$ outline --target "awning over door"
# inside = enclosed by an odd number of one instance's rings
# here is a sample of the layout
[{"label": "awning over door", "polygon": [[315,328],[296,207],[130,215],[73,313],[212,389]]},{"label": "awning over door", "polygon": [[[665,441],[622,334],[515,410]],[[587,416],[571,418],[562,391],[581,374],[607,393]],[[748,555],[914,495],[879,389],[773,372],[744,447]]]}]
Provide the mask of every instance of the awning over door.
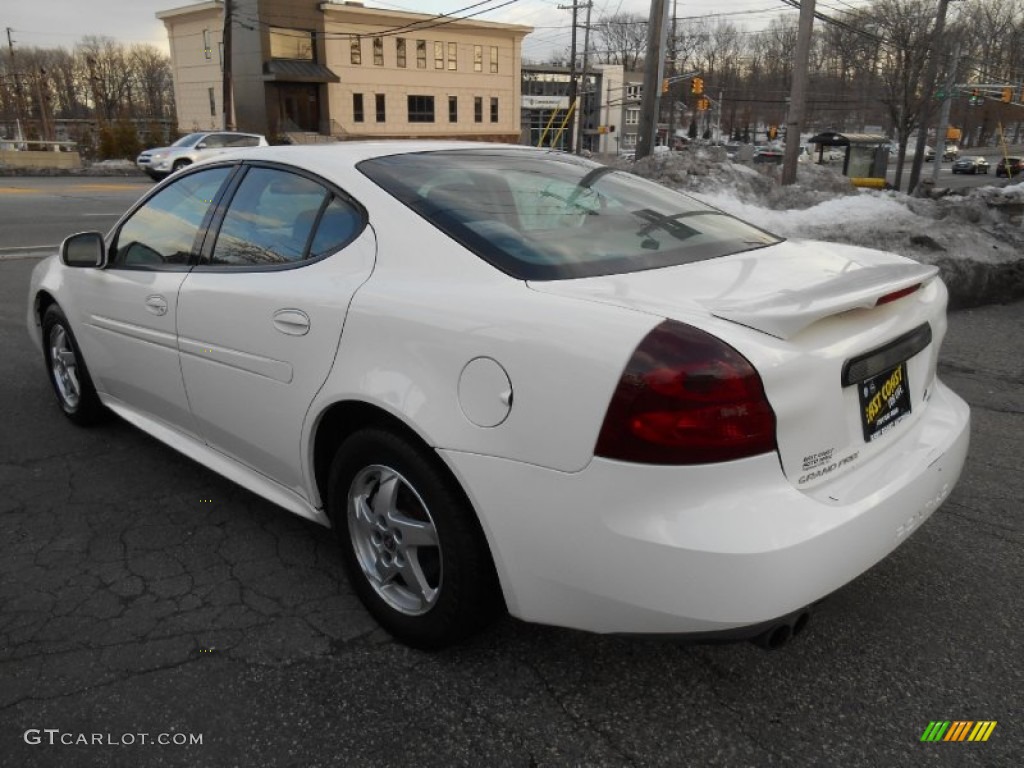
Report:
[{"label": "awning over door", "polygon": [[307,61],[276,59],[263,63],[264,81],[279,82],[306,83],[339,83],[341,79],[326,67],[315,62]]}]

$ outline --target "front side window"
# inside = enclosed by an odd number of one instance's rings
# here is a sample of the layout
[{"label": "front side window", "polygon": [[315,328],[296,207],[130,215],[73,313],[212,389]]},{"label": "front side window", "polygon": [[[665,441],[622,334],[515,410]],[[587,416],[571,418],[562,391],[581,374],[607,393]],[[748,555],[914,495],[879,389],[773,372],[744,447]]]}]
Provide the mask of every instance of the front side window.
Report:
[{"label": "front side window", "polygon": [[202,223],[232,169],[221,167],[191,173],[162,189],[131,215],[117,234],[111,263],[112,267],[157,269],[167,266],[183,266],[188,264]]},{"label": "front side window", "polygon": [[407,97],[408,115],[408,122],[434,122],[434,96],[411,95]]},{"label": "front side window", "polygon": [[422,217],[497,268],[518,279],[566,279],[640,271],[701,261],[776,244],[780,239],[687,196],[622,171],[574,157],[523,150],[490,149],[429,152],[381,157],[358,164],[359,170]]},{"label": "front side window", "polygon": [[320,213],[329,201],[329,192],[321,185],[307,178],[282,170],[265,168],[251,168],[232,198],[217,238],[210,262],[214,265],[255,266],[287,265],[304,260]]}]

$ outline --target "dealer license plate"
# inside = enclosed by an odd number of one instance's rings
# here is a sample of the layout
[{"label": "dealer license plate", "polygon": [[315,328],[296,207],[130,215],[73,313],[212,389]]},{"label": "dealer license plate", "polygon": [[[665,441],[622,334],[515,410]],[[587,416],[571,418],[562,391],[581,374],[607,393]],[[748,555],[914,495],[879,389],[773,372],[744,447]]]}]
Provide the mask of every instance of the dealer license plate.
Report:
[{"label": "dealer license plate", "polygon": [[865,441],[870,442],[879,438],[911,413],[911,402],[905,361],[894,368],[871,377],[858,384],[861,422]]}]

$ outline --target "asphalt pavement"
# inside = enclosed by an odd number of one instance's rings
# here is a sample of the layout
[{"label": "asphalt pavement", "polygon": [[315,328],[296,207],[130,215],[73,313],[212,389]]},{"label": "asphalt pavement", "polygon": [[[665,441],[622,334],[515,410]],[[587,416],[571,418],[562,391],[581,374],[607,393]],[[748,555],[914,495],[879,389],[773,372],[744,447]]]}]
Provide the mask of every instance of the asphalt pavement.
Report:
[{"label": "asphalt pavement", "polygon": [[[665,640],[597,636],[504,619],[466,645],[434,655],[407,649],[376,628],[346,584],[330,532],[276,508],[118,420],[90,430],[73,427],[59,412],[25,327],[26,285],[35,259],[0,259],[0,766],[599,766],[1019,766],[1024,752],[1024,701],[1022,584],[1024,541],[1024,303],[953,313],[939,372],[973,407],[972,446],[964,476],[944,506],[890,557],[819,605],[807,631],[779,651],[767,652],[751,644],[691,645]],[[924,730],[935,720],[998,722],[985,743],[921,743]]]}]

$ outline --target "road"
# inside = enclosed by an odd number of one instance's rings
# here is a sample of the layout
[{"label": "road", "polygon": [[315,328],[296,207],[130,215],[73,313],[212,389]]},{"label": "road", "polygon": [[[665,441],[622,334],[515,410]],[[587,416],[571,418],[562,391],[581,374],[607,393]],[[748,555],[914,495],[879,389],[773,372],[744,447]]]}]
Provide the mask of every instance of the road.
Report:
[{"label": "road", "polygon": [[[941,162],[939,168],[939,175],[936,186],[957,190],[983,186],[1005,186],[1011,182],[1008,178],[996,178],[996,166],[1002,154],[995,150],[970,150],[962,153],[962,156],[983,156],[988,160],[990,167],[988,174],[952,174],[952,162]],[[912,164],[912,158],[904,163],[901,185],[904,191],[909,180]],[[922,167],[921,174],[921,180],[931,180],[933,172],[933,162],[925,162]],[[896,164],[893,160],[888,167],[887,180],[893,185],[895,180]],[[1012,183],[1017,183],[1020,179],[1016,179]]]},{"label": "road", "polygon": [[1,177],[0,183],[0,256],[35,252],[43,253],[55,250],[65,236],[75,232],[91,230],[106,232],[129,206],[154,185],[147,179],[134,177],[112,178],[34,177]]},{"label": "road", "polygon": [[[391,641],[365,614],[345,581],[330,532],[280,510],[117,420],[90,431],[72,427],[58,410],[25,329],[26,284],[35,259],[0,259],[0,641],[0,764],[15,766],[798,766],[1017,766],[1024,751],[1022,612],[1024,456],[1024,303],[953,313],[939,372],[973,407],[972,447],[963,479],[944,505],[898,552],[820,604],[807,632],[776,653],[748,644],[690,645],[664,640],[596,636],[505,619],[463,647],[435,654],[412,651]],[[931,720],[997,720],[989,742],[923,744],[918,740]],[[202,737],[201,745],[141,744],[148,740]],[[115,745],[71,743],[96,734]]]}]

